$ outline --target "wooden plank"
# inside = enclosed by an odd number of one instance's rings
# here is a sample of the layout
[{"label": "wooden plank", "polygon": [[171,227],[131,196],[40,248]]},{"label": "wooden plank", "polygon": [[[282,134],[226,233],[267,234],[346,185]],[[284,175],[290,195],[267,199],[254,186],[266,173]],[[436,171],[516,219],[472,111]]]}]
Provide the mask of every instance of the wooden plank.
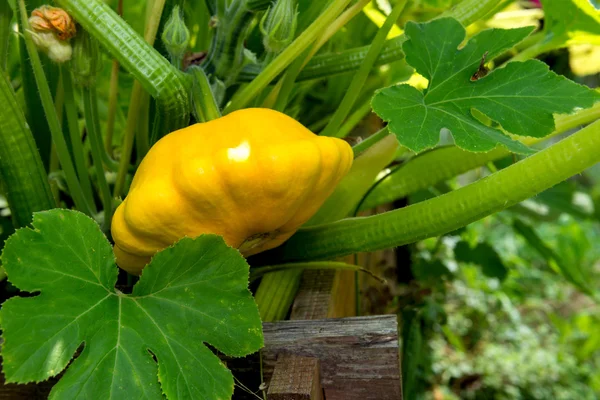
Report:
[{"label": "wooden plank", "polygon": [[323,400],[323,390],[320,383],[319,370],[319,359],[312,357],[303,357],[288,355],[282,355],[277,360],[276,367],[269,386],[268,395],[268,400]]},{"label": "wooden plank", "polygon": [[292,308],[290,319],[297,320],[350,317],[355,315],[355,271],[334,270],[306,270],[303,274],[301,283]]},{"label": "wooden plank", "polygon": [[397,320],[396,315],[356,317],[333,319],[280,321],[276,323],[263,323],[265,346],[263,353],[263,370],[266,382],[273,373],[278,355],[290,355],[319,358],[320,363],[321,382],[327,400],[400,400],[400,376]]}]

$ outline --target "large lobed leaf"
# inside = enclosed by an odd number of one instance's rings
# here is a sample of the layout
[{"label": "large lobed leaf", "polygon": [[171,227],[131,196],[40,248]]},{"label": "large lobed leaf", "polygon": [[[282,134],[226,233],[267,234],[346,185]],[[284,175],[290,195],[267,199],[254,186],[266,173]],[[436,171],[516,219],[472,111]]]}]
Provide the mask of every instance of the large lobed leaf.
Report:
[{"label": "large lobed leaf", "polygon": [[477,70],[484,53],[489,61],[511,48],[529,34],[532,28],[504,29],[492,29],[484,31],[474,37],[463,47],[458,49],[465,37],[465,30],[459,22],[451,18],[441,18],[428,23],[408,23],[405,28],[408,39],[403,46],[407,62],[429,80],[429,86],[424,93],[408,85],[398,85],[383,89],[374,96],[372,103],[374,111],[389,124],[390,131],[396,134],[401,144],[416,152],[433,147],[438,143],[441,130],[445,128],[451,131],[457,146],[470,151],[488,151],[500,144],[517,153],[531,152],[525,145],[512,139],[502,130],[484,123],[474,115],[474,109],[497,122],[504,130],[515,135],[541,137],[548,135],[554,128],[553,113],[568,113],[579,107],[589,107],[600,98],[597,93],[551,72],[545,64],[536,60],[521,62],[512,62],[475,81],[470,79]]},{"label": "large lobed leaf", "polygon": [[117,276],[114,256],[110,245],[95,222],[77,211],[52,210],[34,214],[33,229],[19,229],[6,243],[2,256],[2,262],[12,283],[22,290],[39,293],[36,297],[8,299],[0,312],[4,342],[2,351],[4,373],[8,382],[40,381],[56,375],[66,367],[79,347],[84,348],[51,392],[51,399],[95,398],[100,399],[162,399],[164,394],[169,399],[229,399],[233,392],[233,378],[221,361],[203,343],[208,343],[226,354],[242,357],[262,347],[262,330],[257,308],[248,289],[249,267],[238,251],[227,246],[219,235],[204,235],[194,239],[186,238],[155,256],[143,272],[131,295],[126,295],[114,288]]}]

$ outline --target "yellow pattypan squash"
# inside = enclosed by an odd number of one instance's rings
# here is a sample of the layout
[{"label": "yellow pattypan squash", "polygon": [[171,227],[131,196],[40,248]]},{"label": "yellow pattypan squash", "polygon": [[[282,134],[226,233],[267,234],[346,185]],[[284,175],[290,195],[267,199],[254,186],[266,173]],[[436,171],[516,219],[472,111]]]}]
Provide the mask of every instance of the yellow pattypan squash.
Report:
[{"label": "yellow pattypan squash", "polygon": [[210,122],[197,124],[168,134],[152,147],[138,168],[127,196],[117,209],[112,221],[112,233],[118,265],[130,273],[139,274],[155,253],[167,247],[183,237],[194,237],[207,233],[221,234],[228,244],[239,249],[246,256],[276,247],[284,242],[317,211],[351,167],[354,153],[347,143],[339,139],[317,136],[289,116],[273,110],[256,108],[240,110]]}]

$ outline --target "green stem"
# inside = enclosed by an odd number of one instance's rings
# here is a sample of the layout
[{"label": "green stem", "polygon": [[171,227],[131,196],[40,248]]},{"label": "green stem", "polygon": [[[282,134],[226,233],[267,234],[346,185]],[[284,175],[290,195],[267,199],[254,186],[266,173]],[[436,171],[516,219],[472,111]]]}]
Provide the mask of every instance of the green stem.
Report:
[{"label": "green stem", "polygon": [[11,29],[12,31],[11,23],[13,12],[11,7],[7,1],[3,1],[0,5],[0,70],[6,70],[8,55],[9,42],[11,35]]},{"label": "green stem", "polygon": [[275,103],[272,108],[283,113],[289,101],[289,98],[294,88],[296,79],[302,68],[305,64],[305,60],[309,53],[309,49],[308,49],[298,57],[288,68],[278,84],[272,89],[274,90],[273,95],[277,95]]},{"label": "green stem", "polygon": [[334,0],[326,10],[299,36],[271,63],[248,85],[238,92],[233,98],[231,102],[226,108],[224,112],[226,114],[246,106],[254,97],[259,95],[262,90],[290,64],[298,57],[317,39],[320,34],[344,9],[351,0]]},{"label": "green stem", "polygon": [[389,32],[396,22],[403,10],[406,4],[406,0],[403,0],[396,3],[391,13],[389,14],[384,23],[378,31],[359,69],[353,78],[347,91],[342,101],[333,115],[325,129],[321,132],[321,136],[344,137],[339,135],[339,128],[350,112],[362,88],[380,53]]},{"label": "green stem", "polygon": [[[379,184],[367,197],[361,206],[361,210],[370,209],[383,204],[389,203],[416,191],[425,189],[443,181],[475,168],[510,155],[511,153],[503,147],[499,147],[487,153],[474,153],[466,151],[454,146],[445,146],[428,151],[416,156],[406,163],[400,166]],[[529,145],[536,143],[572,129],[592,122],[600,118],[600,102],[590,108],[579,111],[571,115],[560,115],[555,118],[555,131],[544,138],[528,138],[523,141]],[[382,135],[381,131],[353,147],[355,154],[365,142],[377,140],[376,136]]]},{"label": "green stem", "polygon": [[103,207],[104,223],[103,223],[105,230],[109,227],[112,215],[112,199],[109,187],[105,177],[101,153],[103,153],[99,119],[97,112],[97,94],[94,86],[89,87],[83,87],[83,95],[84,113],[87,131],[90,142],[90,146],[97,180],[101,195]]},{"label": "green stem", "polygon": [[89,203],[88,205],[80,185],[67,147],[53,102],[49,86],[42,68],[40,58],[34,43],[33,43],[29,29],[29,24],[26,15],[24,0],[19,0],[19,5],[22,21],[22,26],[25,27],[24,38],[31,65],[34,71],[34,75],[44,111],[61,165],[64,172],[67,185],[76,207],[81,211],[89,215],[93,215]]},{"label": "green stem", "polygon": [[217,28],[210,47],[207,58],[204,62],[204,67],[209,75],[214,75],[225,82],[226,86],[228,86],[235,81],[244,64],[244,42],[246,41],[254,16],[247,7],[244,1],[233,1],[225,10],[225,7],[217,7]]},{"label": "green stem", "polygon": [[294,269],[289,270],[284,270],[271,273],[264,276],[258,289],[255,294],[255,300],[258,306],[261,319],[264,322],[271,322],[284,319],[288,312],[290,304],[292,303],[300,284],[302,274],[302,270]]},{"label": "green stem", "polygon": [[[316,56],[304,68],[298,76],[297,81],[302,81],[322,78],[327,76],[359,70],[368,52],[370,46],[363,46],[344,51]],[[466,27],[493,11],[498,4],[497,0],[464,0],[450,10],[440,15],[440,17],[454,17]],[[402,45],[406,39],[405,34],[386,41],[382,50],[374,65],[379,66],[403,59]],[[247,66],[237,78],[242,81],[249,81],[255,78],[260,73],[260,66]]]},{"label": "green stem", "polygon": [[188,92],[183,74],[175,68],[138,34],[104,2],[100,0],[59,0],[55,2],[67,10],[86,30],[100,42],[102,46],[116,58],[124,68],[129,71],[151,96],[155,98],[164,111],[165,117],[165,129],[169,131],[184,127],[189,118]]},{"label": "green stem", "polygon": [[[108,157],[113,157],[113,152],[112,145],[115,120],[117,108],[117,102],[119,74],[119,62],[115,58],[112,62],[110,82],[109,90],[108,109],[105,142],[105,149]],[[118,0],[117,11],[118,15],[122,16],[123,0]]]},{"label": "green stem", "polygon": [[71,71],[62,64],[60,68],[65,97],[65,110],[69,134],[73,152],[73,156],[78,177],[86,200],[91,207],[93,213],[97,212],[94,200],[94,196],[87,166],[84,158],[85,154],[82,144],[77,112],[77,107],[75,101]]},{"label": "green stem", "polygon": [[356,108],[356,109],[347,119],[342,126],[338,129],[338,133],[339,137],[345,137],[349,135],[352,131],[371,111],[371,96],[368,96],[367,100],[366,100]]},{"label": "green stem", "polygon": [[[143,101],[143,82],[139,80],[134,82],[131,94],[124,136],[121,151],[121,158],[113,192],[113,196],[117,198],[123,194],[125,187],[125,183],[133,148],[133,144]],[[144,37],[146,45],[152,46],[155,40],[157,31],[165,0],[155,0],[151,12],[147,21]],[[149,147],[148,137],[143,138],[138,134],[138,140],[141,151],[146,152]],[[159,55],[162,60],[166,62],[172,75],[178,75],[178,71],[171,66],[166,60]],[[166,110],[161,110],[157,112],[166,113]],[[158,103],[156,107],[161,107]]]},{"label": "green stem", "polygon": [[203,69],[198,67],[192,67],[187,71],[193,76],[193,81],[192,94],[193,102],[197,115],[202,118],[199,122],[205,122],[216,119],[221,117],[221,113],[213,95],[208,79]]},{"label": "green stem", "polygon": [[509,62],[516,61],[525,61],[536,57],[544,53],[552,50],[556,48],[552,42],[542,41],[541,42],[537,42],[530,46],[526,48],[510,59]]},{"label": "green stem", "polygon": [[330,224],[300,230],[283,246],[279,249],[282,261],[298,261],[333,258],[364,251],[371,251],[403,245],[427,238],[441,235],[450,232],[489,215],[507,208],[537,194],[590,167],[600,161],[600,120],[555,144],[511,166],[471,184],[441,196],[400,209],[368,217],[347,219]]},{"label": "green stem", "polygon": [[49,209],[55,206],[44,167],[32,134],[27,124],[8,79],[4,73],[0,73],[0,178],[8,190],[6,194],[12,217],[13,223],[17,228],[27,225],[31,220],[33,212]]},{"label": "green stem", "polygon": [[119,64],[117,60],[113,60],[112,65],[110,83],[108,105],[108,110],[106,130],[105,141],[105,150],[108,156],[112,156],[112,143],[114,134],[114,128],[117,106],[118,84],[118,80]]},{"label": "green stem", "polygon": [[[303,68],[330,38],[353,18],[360,13],[365,6],[371,0],[359,0],[341,14],[322,32],[317,41],[292,63],[278,83],[274,86],[270,95],[267,101],[265,101],[267,107],[271,107],[270,102],[276,97],[273,108],[283,112],[288,102],[298,76]],[[318,15],[323,7],[328,4],[317,4],[313,3],[306,12],[310,14]],[[305,14],[300,20],[313,20]]]},{"label": "green stem", "polygon": [[250,280],[251,282],[259,278],[268,273],[277,271],[298,270],[302,271],[305,270],[349,270],[366,273],[375,279],[381,282],[385,282],[385,281],[368,270],[359,266],[342,262],[316,261],[318,262],[312,262],[290,263],[252,268],[250,272]]},{"label": "green stem", "polygon": [[355,157],[386,137],[389,133],[388,129],[389,128],[385,127],[363,140],[352,148],[354,153]]},{"label": "green stem", "polygon": [[[131,156],[137,123],[137,116],[139,112],[141,104],[143,88],[136,81],[132,89],[127,120],[122,144],[119,167],[113,191],[113,196],[118,199],[122,194],[125,188],[125,183]],[[133,116],[135,113],[136,117]]]},{"label": "green stem", "polygon": [[148,151],[150,147],[149,119],[150,105],[150,96],[145,92],[143,90],[140,102],[139,113],[137,117],[137,125],[135,131],[136,156],[138,161],[141,161]]}]

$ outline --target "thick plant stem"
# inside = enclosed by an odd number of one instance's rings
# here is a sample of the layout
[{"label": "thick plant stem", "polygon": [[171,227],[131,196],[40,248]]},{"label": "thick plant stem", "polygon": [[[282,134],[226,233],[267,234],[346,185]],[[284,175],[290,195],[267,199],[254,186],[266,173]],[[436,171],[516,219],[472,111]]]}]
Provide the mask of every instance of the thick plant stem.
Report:
[{"label": "thick plant stem", "polygon": [[[379,205],[388,203],[412,193],[432,186],[438,183],[475,168],[510,155],[509,151],[501,147],[485,153],[474,153],[463,150],[455,146],[444,146],[422,153],[400,166],[378,184],[361,205],[361,210],[373,208]],[[579,126],[590,123],[600,118],[600,102],[595,104],[592,108],[581,110],[574,114],[568,115],[560,115],[555,118],[556,124],[555,131],[550,135],[543,138],[527,138],[522,141],[528,145],[531,145]],[[353,148],[356,154],[358,147],[366,143],[376,141],[382,132],[378,132]]]},{"label": "thick plant stem", "polygon": [[[346,72],[355,71],[360,67],[368,52],[370,46],[363,46],[343,51],[314,57],[298,75],[297,81],[311,80]],[[498,0],[464,0],[450,10],[440,15],[440,17],[453,17],[466,26],[482,18],[496,8],[498,4]],[[402,45],[406,39],[405,34],[395,38],[387,40],[379,56],[375,62],[375,66],[382,65],[401,60],[404,56]],[[252,80],[261,70],[255,66],[247,66],[238,78],[242,81]]]},{"label": "thick plant stem", "polygon": [[258,289],[255,294],[255,300],[259,309],[261,320],[264,322],[271,322],[284,319],[287,314],[294,297],[299,287],[302,270],[293,269],[270,273],[264,276]]},{"label": "thick plant stem", "polygon": [[47,176],[40,156],[37,150],[33,136],[27,124],[8,79],[4,73],[0,73],[0,178],[8,189],[6,193],[8,202],[11,212],[13,223],[17,228],[27,225],[31,220],[33,212],[49,209],[55,206],[48,182]]},{"label": "thick plant stem", "polygon": [[19,0],[19,7],[22,20],[22,24],[27,30],[24,34],[27,51],[33,68],[38,90],[46,117],[62,168],[65,174],[65,178],[71,195],[76,206],[79,210],[91,216],[92,212],[84,196],[73,165],[70,156],[54,106],[51,93],[44,73],[42,67],[39,55],[29,32],[29,26],[26,15],[24,0]]},{"label": "thick plant stem", "polygon": [[103,207],[103,213],[104,219],[103,223],[105,230],[108,230],[112,215],[112,199],[110,191],[104,172],[101,153],[103,153],[101,136],[99,128],[99,122],[97,112],[97,94],[94,86],[83,88],[83,94],[84,112],[86,124],[95,171],[98,185],[100,191]]},{"label": "thick plant stem", "polygon": [[10,36],[11,24],[13,13],[12,9],[7,1],[5,1],[0,4],[0,70],[6,70],[7,61]]},{"label": "thick plant stem", "polygon": [[[109,90],[108,109],[105,142],[105,149],[108,157],[113,157],[112,148],[112,143],[114,130],[114,126],[117,108],[118,83],[119,67],[119,61],[115,59],[112,62],[110,82]],[[117,11],[118,15],[122,16],[123,0],[118,0]]]},{"label": "thick plant stem", "polygon": [[224,114],[228,113],[244,107],[251,101],[253,97],[259,95],[262,90],[315,41],[322,32],[344,9],[351,0],[333,0],[329,7],[299,36],[271,63],[248,85],[238,92],[233,98],[231,102],[226,108]]},{"label": "thick plant stem", "polygon": [[[133,144],[138,124],[138,120],[143,102],[143,87],[141,81],[135,81],[132,89],[123,141],[121,151],[121,158],[113,192],[113,197],[120,197],[125,188],[125,182],[133,148]],[[156,0],[153,5],[150,17],[147,23],[144,35],[145,42],[151,47],[155,40],[159,22],[165,0]],[[139,148],[146,151],[149,147],[148,137],[142,137],[138,135]]]},{"label": "thick plant stem", "polygon": [[105,150],[108,156],[112,158],[112,145],[114,130],[114,126],[117,108],[118,82],[119,63],[117,60],[113,60],[112,65],[110,83],[108,105],[108,112],[106,128],[105,143]]},{"label": "thick plant stem", "polygon": [[58,0],[55,2],[67,10],[87,31],[127,69],[150,95],[156,98],[165,115],[164,125],[166,130],[174,130],[182,127],[187,123],[189,115],[189,104],[185,78],[175,68],[138,34],[104,2],[100,0]]},{"label": "thick plant stem", "polygon": [[270,107],[270,101],[273,97],[277,97],[273,108],[283,112],[287,104],[290,95],[295,85],[298,75],[306,65],[325,43],[340,29],[344,26],[352,19],[361,12],[365,5],[368,4],[369,0],[360,0],[347,9],[327,27],[323,33],[316,41],[310,50],[306,50],[306,55],[303,54],[294,61],[286,71],[284,75],[273,89],[271,94],[266,102],[266,106]]},{"label": "thick plant stem", "polygon": [[77,107],[75,101],[71,71],[63,66],[61,66],[61,73],[65,97],[65,111],[70,139],[73,151],[73,155],[76,169],[83,192],[94,213],[96,212],[92,187],[88,171],[87,165],[84,158],[85,154],[82,144],[77,112]]},{"label": "thick plant stem", "polygon": [[221,115],[213,94],[207,77],[205,73],[201,68],[193,66],[187,70],[192,76],[193,80],[192,95],[194,108],[199,122],[205,122],[219,118]]},{"label": "thick plant stem", "polygon": [[253,268],[250,271],[250,280],[251,282],[259,278],[268,273],[279,271],[298,270],[350,270],[365,273],[378,280],[382,281],[382,279],[366,269],[356,265],[342,262],[328,261],[319,261],[315,262],[311,262],[291,263]]},{"label": "thick plant stem", "polygon": [[338,107],[325,128],[320,134],[323,136],[343,137],[339,135],[339,129],[343,122],[350,112],[377,58],[383,46],[385,40],[388,34],[400,16],[406,4],[406,0],[403,0],[396,3],[392,11],[386,19],[384,23],[378,31],[359,69],[353,78],[347,91]]},{"label": "thick plant stem", "polygon": [[299,261],[321,259],[329,259],[363,251],[371,251],[398,246],[447,233],[494,213],[503,210],[537,194],[590,167],[600,161],[600,120],[555,144],[515,164],[467,186],[435,198],[400,209],[369,217],[345,219],[334,223],[301,230],[278,250],[282,261]]},{"label": "thick plant stem", "polygon": [[204,63],[204,68],[209,75],[213,75],[224,81],[227,87],[234,82],[244,63],[244,43],[247,38],[247,34],[254,16],[247,7],[244,1],[234,1],[227,7],[217,7],[217,31],[213,37],[207,59]]},{"label": "thick plant stem", "polygon": [[349,135],[352,131],[371,111],[370,96],[369,98],[361,104],[350,114],[346,120],[338,130],[339,137],[345,137]]}]

